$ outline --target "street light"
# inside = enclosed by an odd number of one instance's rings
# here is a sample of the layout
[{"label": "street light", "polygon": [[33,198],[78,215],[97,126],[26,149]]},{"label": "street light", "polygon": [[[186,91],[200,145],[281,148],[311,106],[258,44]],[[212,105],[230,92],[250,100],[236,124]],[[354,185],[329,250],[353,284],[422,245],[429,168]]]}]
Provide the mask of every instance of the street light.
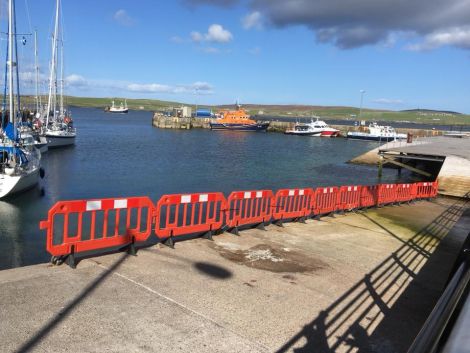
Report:
[{"label": "street light", "polygon": [[196,87],[195,90],[195,101],[196,99],[195,106],[195,115],[193,115],[197,118],[198,102],[198,93],[199,87]]},{"label": "street light", "polygon": [[361,95],[360,106],[359,118],[363,117],[362,116],[362,109],[363,101],[363,97],[366,91],[364,90],[360,90]]}]

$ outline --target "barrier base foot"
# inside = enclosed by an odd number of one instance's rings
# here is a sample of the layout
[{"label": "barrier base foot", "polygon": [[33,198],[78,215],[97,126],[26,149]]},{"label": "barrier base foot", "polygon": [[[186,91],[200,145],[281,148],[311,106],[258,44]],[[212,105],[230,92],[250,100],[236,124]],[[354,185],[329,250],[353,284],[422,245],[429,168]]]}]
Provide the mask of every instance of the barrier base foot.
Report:
[{"label": "barrier base foot", "polygon": [[137,254],[137,250],[135,246],[135,243],[133,242],[131,242],[128,247],[127,250],[127,254],[134,256],[138,255]]},{"label": "barrier base foot", "polygon": [[299,217],[297,220],[298,223],[302,223],[305,224],[306,222],[305,217]]},{"label": "barrier base foot", "polygon": [[255,227],[258,229],[262,230],[266,230],[265,227],[265,223],[263,222],[261,223],[260,223]]},{"label": "barrier base foot", "polygon": [[164,242],[163,240],[163,243],[164,245],[169,247],[173,249],[174,249],[175,245],[174,247],[174,241],[172,237],[167,238]]},{"label": "barrier base foot", "polygon": [[70,268],[75,269],[79,261],[79,260],[76,259],[73,253],[72,253],[68,255],[65,261],[65,262]]},{"label": "barrier base foot", "polygon": [[202,238],[209,240],[213,241],[211,240],[213,240],[212,234],[213,235],[212,231],[210,231],[206,232],[203,236],[202,234]]},{"label": "barrier base foot", "polygon": [[319,221],[321,220],[321,216],[319,215],[315,215],[314,214],[313,219]]},{"label": "barrier base foot", "polygon": [[239,231],[238,227],[233,227],[235,228],[231,228],[229,231],[229,233],[233,234],[234,235],[239,236]]},{"label": "barrier base foot", "polygon": [[329,217],[334,218],[335,218],[335,216],[334,212],[332,212],[328,214]]},{"label": "barrier base foot", "polygon": [[64,261],[64,257],[62,256],[53,256],[52,255],[50,263],[56,266],[57,266],[61,265]]},{"label": "barrier base foot", "polygon": [[279,227],[284,227],[282,220],[278,220],[274,222],[275,225]]}]

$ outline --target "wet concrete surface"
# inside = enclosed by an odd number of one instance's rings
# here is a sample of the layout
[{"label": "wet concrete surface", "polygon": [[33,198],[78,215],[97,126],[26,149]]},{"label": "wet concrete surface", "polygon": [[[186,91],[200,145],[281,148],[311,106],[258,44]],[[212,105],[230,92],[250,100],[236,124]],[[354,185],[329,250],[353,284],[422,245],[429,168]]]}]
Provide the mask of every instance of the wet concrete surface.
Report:
[{"label": "wet concrete surface", "polygon": [[75,271],[65,266],[52,267],[47,264],[0,271],[0,352],[75,352],[295,352],[300,353],[323,352],[405,352],[441,293],[461,242],[461,236],[468,228],[455,226],[467,206],[462,202],[440,198],[433,201],[324,218],[320,221],[309,220],[306,224],[287,223],[283,228],[271,224],[266,230],[252,229],[243,231],[237,236],[225,233],[214,238],[213,242],[203,239],[177,242],[174,250],[160,244],[140,251],[136,257],[123,254],[114,254],[81,261]]}]

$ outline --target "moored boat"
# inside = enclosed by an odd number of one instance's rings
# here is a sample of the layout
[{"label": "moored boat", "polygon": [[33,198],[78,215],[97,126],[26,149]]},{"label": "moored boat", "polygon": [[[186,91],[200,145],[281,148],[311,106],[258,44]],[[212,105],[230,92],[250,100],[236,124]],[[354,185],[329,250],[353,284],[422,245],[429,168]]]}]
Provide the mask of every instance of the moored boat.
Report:
[{"label": "moored boat", "polygon": [[7,64],[8,70],[5,71],[5,84],[4,97],[8,94],[9,98],[9,110],[2,111],[1,115],[0,144],[0,198],[24,191],[32,187],[38,183],[41,168],[40,167],[41,153],[35,148],[26,148],[19,137],[18,126],[16,121],[20,115],[17,109],[17,105],[15,99],[19,100],[20,95],[19,88],[17,84],[15,93],[14,74],[18,80],[19,75],[16,50],[13,51],[16,26],[16,18],[14,10],[14,0],[9,0],[8,5],[9,20],[8,23],[8,36],[7,49],[8,57]]},{"label": "moored boat", "polygon": [[366,140],[379,141],[383,141],[385,142],[402,139],[406,139],[408,134],[397,133],[393,127],[389,126],[385,126],[379,125],[375,122],[370,124],[367,128],[368,131],[351,131],[347,133],[347,137],[350,139]]},{"label": "moored boat", "polygon": [[226,110],[219,112],[216,116],[218,118],[210,122],[210,126],[211,130],[224,130],[247,131],[266,131],[269,126],[270,122],[262,122],[253,120],[247,112],[237,103],[236,106],[236,110],[232,111]]},{"label": "moored boat", "polygon": [[293,129],[289,129],[285,131],[285,134],[305,136],[312,136],[331,137],[335,137],[339,135],[340,131],[331,127],[323,121],[318,118],[315,120],[312,119],[310,123],[296,123]]},{"label": "moored boat", "polygon": [[107,107],[105,110],[106,112],[115,113],[124,113],[122,114],[128,113],[127,101],[125,100],[123,104],[121,101],[120,106],[116,106],[114,100],[112,100],[112,104],[111,107]]},{"label": "moored boat", "polygon": [[[53,40],[51,65],[49,83],[49,91],[48,102],[46,112],[45,123],[42,134],[46,139],[48,144],[48,148],[55,148],[69,146],[75,144],[76,130],[73,126],[73,121],[71,117],[70,111],[65,108],[64,103],[64,71],[63,48],[63,40],[61,36],[59,39],[59,32],[62,33],[60,26],[61,0],[57,0],[56,5],[55,20]],[[60,49],[60,80],[57,78],[58,54]],[[57,110],[58,81],[60,81],[59,104]]]}]

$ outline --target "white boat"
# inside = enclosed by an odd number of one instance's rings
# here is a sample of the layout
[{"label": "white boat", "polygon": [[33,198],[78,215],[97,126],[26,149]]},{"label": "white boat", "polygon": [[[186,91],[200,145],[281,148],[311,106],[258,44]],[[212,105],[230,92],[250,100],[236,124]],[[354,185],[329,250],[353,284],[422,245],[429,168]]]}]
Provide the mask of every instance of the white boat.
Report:
[{"label": "white boat", "polygon": [[379,125],[373,121],[367,128],[368,132],[355,131],[347,133],[347,137],[351,139],[368,140],[379,141],[383,141],[385,142],[407,138],[407,134],[397,133],[395,129],[390,126],[385,126]]},{"label": "white boat", "polygon": [[45,135],[46,141],[47,139],[48,148],[56,148],[74,145],[76,136],[76,132],[74,128],[69,127],[65,124],[62,125],[56,124],[50,127],[50,128],[46,130]]},{"label": "white boat", "polygon": [[310,123],[296,123],[293,129],[286,130],[284,134],[307,136],[335,137],[339,135],[340,131],[336,129],[332,128],[324,121],[318,118],[315,120],[312,119]]},{"label": "white boat", "polygon": [[[24,191],[32,187],[38,183],[39,177],[41,171],[40,164],[40,152],[34,148],[30,150],[24,148],[24,146],[18,136],[16,121],[18,114],[16,107],[13,76],[15,72],[18,79],[18,72],[17,57],[14,53],[14,39],[16,35],[15,30],[15,17],[13,0],[9,0],[8,7],[9,16],[8,43],[8,52],[7,71],[9,99],[9,111],[10,118],[8,124],[2,127],[0,134],[1,138],[0,143],[0,198]],[[18,98],[20,96],[19,92],[16,92]]]},{"label": "white boat", "polygon": [[20,137],[21,142],[23,146],[27,149],[36,148],[42,153],[44,153],[48,151],[48,147],[47,138],[31,131],[32,132],[21,132]]},{"label": "white boat", "polygon": [[[56,7],[54,31],[52,41],[52,55],[49,82],[49,91],[48,102],[46,112],[45,123],[42,134],[47,140],[48,148],[55,148],[69,146],[75,144],[76,133],[70,113],[64,106],[64,74],[63,69],[64,65],[63,54],[63,39],[59,38],[60,26],[60,14],[61,0],[56,0]],[[59,61],[57,56],[60,48],[60,78],[58,81],[57,73],[57,69]],[[60,83],[59,102],[59,108],[57,109],[58,82]]]},{"label": "white boat", "polygon": [[119,106],[116,106],[114,100],[112,100],[112,104],[111,107],[110,107],[106,110],[111,113],[128,113],[127,101],[121,102]]}]

